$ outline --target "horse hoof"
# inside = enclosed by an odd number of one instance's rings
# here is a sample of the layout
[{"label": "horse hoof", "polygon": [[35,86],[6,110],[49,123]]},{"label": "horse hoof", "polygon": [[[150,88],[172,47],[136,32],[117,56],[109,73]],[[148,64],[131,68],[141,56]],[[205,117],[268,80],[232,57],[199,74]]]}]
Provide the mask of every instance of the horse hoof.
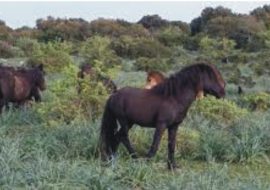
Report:
[{"label": "horse hoof", "polygon": [[131,154],[131,158],[134,159],[138,159],[139,157],[135,154]]},{"label": "horse hoof", "polygon": [[168,169],[172,171],[176,171],[174,170],[181,168],[179,167],[174,163],[172,164],[173,163],[168,163]]},{"label": "horse hoof", "polygon": [[150,152],[151,153],[147,153],[146,158],[150,159],[151,158],[155,155],[154,154]]},{"label": "horse hoof", "polygon": [[146,156],[145,159],[148,163],[149,162],[151,161],[151,157]]}]

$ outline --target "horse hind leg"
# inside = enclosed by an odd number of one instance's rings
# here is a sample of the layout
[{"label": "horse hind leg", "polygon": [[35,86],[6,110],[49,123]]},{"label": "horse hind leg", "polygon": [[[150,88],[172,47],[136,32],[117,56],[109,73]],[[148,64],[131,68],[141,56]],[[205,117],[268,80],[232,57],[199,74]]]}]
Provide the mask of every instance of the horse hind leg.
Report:
[{"label": "horse hind leg", "polygon": [[9,108],[8,101],[3,98],[1,98],[0,101],[0,112],[1,114],[4,108],[4,106],[7,110]]},{"label": "horse hind leg", "polygon": [[138,157],[129,139],[128,134],[129,129],[132,127],[132,124],[131,124],[124,120],[119,120],[120,126],[121,124],[121,129],[119,130],[117,134],[119,143],[122,142],[123,144],[127,149],[132,158],[138,158]]},{"label": "horse hind leg", "polygon": [[0,112],[1,114],[5,105],[5,103],[3,99],[1,99],[0,102]]}]

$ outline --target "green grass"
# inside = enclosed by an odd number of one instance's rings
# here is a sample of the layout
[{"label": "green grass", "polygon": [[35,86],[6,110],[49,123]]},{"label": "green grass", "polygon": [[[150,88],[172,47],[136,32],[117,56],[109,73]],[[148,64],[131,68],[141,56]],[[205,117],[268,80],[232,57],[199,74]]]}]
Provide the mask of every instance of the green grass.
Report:
[{"label": "green grass", "polygon": [[[236,146],[230,141],[226,144],[226,140],[232,137],[223,135],[228,134],[225,130],[213,125],[203,118],[199,118],[191,123],[188,117],[179,132],[176,156],[177,164],[181,167],[174,172],[167,170],[166,165],[167,144],[165,134],[158,155],[150,161],[143,159],[134,160],[130,159],[125,149],[121,145],[118,155],[112,163],[101,163],[97,153],[98,136],[100,122],[81,121],[68,125],[63,123],[56,127],[51,128],[42,123],[34,116],[31,109],[4,112],[0,119],[0,189],[7,189],[158,189],[270,189],[269,176],[270,163],[267,154],[248,157],[254,162],[245,160],[237,161],[224,160],[219,155],[226,155],[227,149],[234,153],[229,146]],[[153,130],[136,127],[130,131],[132,141],[142,157],[151,144]],[[244,123],[236,124],[227,130],[235,129],[234,134],[242,134],[240,129],[248,123],[253,125],[251,136],[246,137],[249,141],[262,135],[259,129],[265,129],[270,113],[266,113],[257,120],[251,118]],[[199,143],[189,155],[183,155],[181,147],[181,138],[188,139],[195,135],[194,143]],[[248,151],[249,146],[242,149]],[[262,148],[267,145],[259,144]],[[255,148],[262,151],[259,146]],[[192,146],[191,143],[185,146]],[[199,131],[194,133],[194,129]]]},{"label": "green grass", "polygon": [[[189,113],[179,129],[177,137],[177,145],[175,156],[177,164],[180,168],[173,172],[166,169],[167,149],[167,134],[165,133],[156,156],[149,161],[142,158],[135,160],[131,160],[125,148],[121,145],[115,159],[109,163],[100,162],[98,148],[100,120],[90,121],[83,117],[75,115],[73,120],[67,124],[62,120],[51,114],[50,103],[58,101],[60,97],[54,98],[57,94],[52,89],[56,80],[63,79],[69,86],[65,73],[59,74],[47,74],[48,89],[43,94],[43,104],[36,105],[26,108],[5,110],[0,117],[0,189],[116,189],[211,189],[233,189],[270,189],[270,129],[269,125],[270,117],[270,111],[258,112],[248,111],[247,115],[229,122],[225,122],[205,117],[196,110]],[[154,130],[134,126],[130,132],[131,141],[140,157],[144,157],[151,144]],[[114,80],[119,87],[128,86],[142,87],[145,83],[146,72],[132,72],[131,63],[127,63],[126,70],[118,73]],[[237,85],[230,83],[227,87],[227,94],[226,98],[233,102],[238,103],[241,97],[237,93]],[[261,76],[258,80],[258,85],[249,91],[267,91],[267,76]],[[66,90],[66,86],[59,85],[60,90],[65,90],[63,98],[76,95],[76,87],[72,86]],[[74,108],[70,105],[74,103],[70,101],[68,106],[63,108],[64,113]],[[243,68],[242,72],[246,75],[250,74],[249,70]],[[41,113],[48,110],[47,115]],[[226,105],[227,111],[232,111]],[[203,108],[201,112],[208,110]]]}]

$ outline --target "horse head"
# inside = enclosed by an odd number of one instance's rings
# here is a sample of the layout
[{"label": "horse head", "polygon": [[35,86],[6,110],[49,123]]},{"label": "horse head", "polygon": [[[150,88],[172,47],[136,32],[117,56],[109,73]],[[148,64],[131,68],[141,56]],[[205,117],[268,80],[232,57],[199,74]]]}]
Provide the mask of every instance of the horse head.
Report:
[{"label": "horse head", "polygon": [[34,79],[33,80],[35,81],[33,81],[36,86],[37,87],[42,91],[44,91],[46,89],[45,76],[45,72],[42,64],[41,64],[36,67],[32,69],[32,74]]},{"label": "horse head", "polygon": [[155,71],[149,71],[148,73],[147,71],[146,85],[143,87],[146,89],[150,89],[157,85],[158,84],[162,83],[165,79],[165,77],[161,72]]},{"label": "horse head", "polygon": [[83,78],[87,75],[95,74],[94,73],[94,71],[91,65],[89,64],[85,64],[80,67],[80,71],[78,73],[78,78]]},{"label": "horse head", "polygon": [[205,94],[209,94],[214,96],[217,98],[221,98],[225,96],[225,86],[226,84],[220,73],[217,68],[213,65],[206,64],[202,64],[203,68],[201,73],[200,76],[200,82],[202,89]]}]

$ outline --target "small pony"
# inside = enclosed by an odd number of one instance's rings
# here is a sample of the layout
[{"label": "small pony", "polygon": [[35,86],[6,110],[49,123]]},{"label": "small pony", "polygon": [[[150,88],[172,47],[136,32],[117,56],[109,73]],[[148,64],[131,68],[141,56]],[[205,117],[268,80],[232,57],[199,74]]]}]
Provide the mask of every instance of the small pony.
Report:
[{"label": "small pony", "polygon": [[[98,79],[102,81],[103,85],[106,87],[107,91],[111,94],[117,91],[117,87],[115,83],[110,79],[107,77],[100,75],[98,75]],[[80,71],[78,72],[77,76],[79,79],[83,79],[86,77],[84,76],[90,75],[90,76],[95,74],[97,73],[93,70],[91,65],[89,64],[85,64],[80,67]],[[80,94],[82,90],[82,87],[80,82],[79,80],[78,89],[78,94]]]},{"label": "small pony", "polygon": [[[185,68],[166,79],[164,82],[157,85],[151,89],[145,89],[126,87],[119,90],[110,96],[106,103],[101,125],[100,138],[100,149],[102,161],[103,160],[111,159],[116,152],[120,143],[123,143],[132,157],[137,158],[135,151],[129,140],[128,132],[135,123],[141,126],[155,128],[155,131],[152,144],[146,156],[148,158],[153,157],[158,149],[163,132],[167,129],[168,131],[168,168],[173,170],[176,166],[174,156],[177,130],[179,125],[185,117],[190,106],[195,99],[199,91],[221,98],[225,96],[225,83],[220,73],[214,65],[200,63],[185,67]],[[118,123],[120,124],[120,128],[118,128]]]},{"label": "small pony", "polygon": [[40,91],[45,91],[46,87],[44,75],[43,64],[31,69],[20,68],[16,69],[12,67],[6,66],[0,66],[0,111],[2,111],[3,106],[7,106],[9,101],[10,102],[14,103],[18,106],[23,104],[27,101],[33,98],[37,102],[41,101]]},{"label": "small pony", "polygon": [[[147,72],[146,85],[145,84],[144,89],[150,89],[159,84],[165,81],[166,78],[161,72],[157,71],[149,71]],[[203,91],[199,91],[196,97],[196,99],[200,99],[204,97]]]}]

